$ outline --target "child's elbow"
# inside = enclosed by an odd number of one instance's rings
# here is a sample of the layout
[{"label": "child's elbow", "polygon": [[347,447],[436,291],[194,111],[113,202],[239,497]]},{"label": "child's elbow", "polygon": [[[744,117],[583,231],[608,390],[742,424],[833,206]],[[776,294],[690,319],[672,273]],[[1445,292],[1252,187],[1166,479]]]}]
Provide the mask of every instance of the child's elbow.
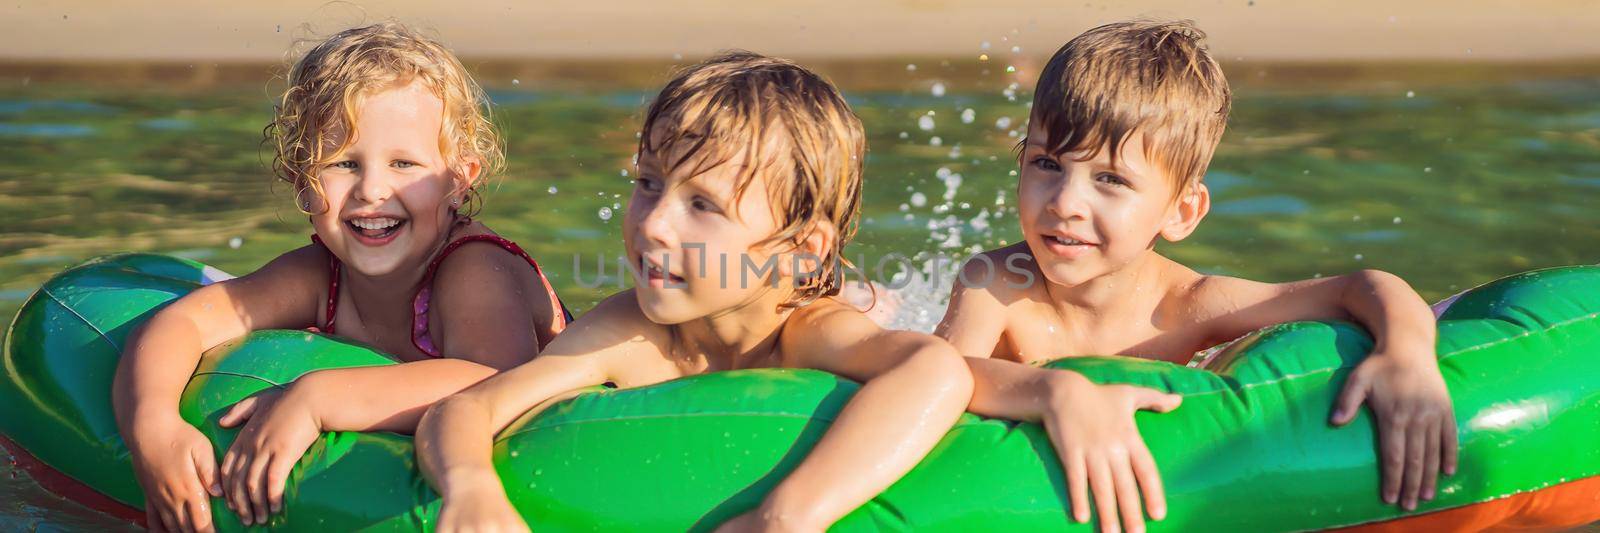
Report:
[{"label": "child's elbow", "polygon": [[1351,274],[1352,278],[1363,285],[1374,288],[1391,285],[1405,286],[1410,287],[1403,279],[1396,275],[1382,270],[1374,269],[1363,269]]},{"label": "child's elbow", "polygon": [[923,384],[930,393],[952,398],[970,399],[974,385],[969,366],[952,345],[945,341],[933,336],[919,334],[913,345],[914,349],[903,363],[904,367],[915,372],[918,376],[918,382]]}]

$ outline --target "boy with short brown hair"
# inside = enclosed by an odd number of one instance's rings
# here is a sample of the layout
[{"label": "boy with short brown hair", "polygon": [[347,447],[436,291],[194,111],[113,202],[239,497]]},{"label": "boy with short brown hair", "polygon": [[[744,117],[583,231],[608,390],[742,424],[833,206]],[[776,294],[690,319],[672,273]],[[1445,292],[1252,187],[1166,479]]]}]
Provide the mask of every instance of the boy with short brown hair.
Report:
[{"label": "boy with short brown hair", "polygon": [[1401,278],[1378,271],[1276,284],[1198,273],[1153,251],[1157,238],[1175,242],[1190,235],[1209,209],[1209,193],[1202,178],[1226,124],[1232,94],[1220,68],[1201,45],[1204,34],[1187,22],[1138,22],[1115,23],[1088,30],[1057,51],[1040,76],[1027,135],[1021,149],[1018,197],[1023,242],[981,254],[967,263],[938,332],[968,357],[976,383],[971,411],[983,415],[1044,422],[1065,468],[1075,519],[1088,520],[1088,489],[1092,489],[1103,529],[1117,530],[1116,514],[1131,531],[1143,530],[1140,493],[1155,520],[1166,510],[1157,469],[1132,420],[1135,409],[1172,410],[1182,398],[1138,387],[1095,385],[1076,373],[1027,365],[1067,355],[1120,354],[1185,363],[1197,352],[1271,324],[1298,320],[1355,319],[1376,335],[1374,352],[1352,373],[1336,404],[1331,423],[1347,424],[1363,402],[1370,404],[1379,422],[1384,500],[1413,509],[1418,498],[1432,499],[1438,470],[1454,473],[1456,458],[1455,426],[1449,397],[1434,354],[1435,327],[1430,309]]}]

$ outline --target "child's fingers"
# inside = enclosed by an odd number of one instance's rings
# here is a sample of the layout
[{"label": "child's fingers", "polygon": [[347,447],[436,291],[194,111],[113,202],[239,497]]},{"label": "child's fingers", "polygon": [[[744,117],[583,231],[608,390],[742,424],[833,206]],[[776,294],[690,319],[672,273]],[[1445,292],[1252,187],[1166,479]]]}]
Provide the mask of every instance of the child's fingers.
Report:
[{"label": "child's fingers", "polygon": [[1096,510],[1096,517],[1100,525],[1100,531],[1108,533],[1120,533],[1120,526],[1117,514],[1118,510],[1114,484],[1109,466],[1103,457],[1094,456],[1088,460],[1089,481]]},{"label": "child's fingers", "polygon": [[1359,368],[1351,373],[1335,402],[1335,407],[1330,416],[1330,423],[1336,426],[1341,426],[1353,420],[1361,405],[1365,402],[1369,387],[1369,379],[1366,372],[1361,372]]},{"label": "child's fingers", "polygon": [[266,477],[268,502],[271,514],[277,514],[281,511],[287,478],[296,462],[285,456],[276,456],[267,469]]},{"label": "child's fingers", "polygon": [[1442,455],[1440,441],[1441,425],[1439,421],[1433,421],[1425,430],[1426,443],[1424,450],[1426,455],[1421,492],[1421,498],[1426,501],[1435,499],[1438,474]]},{"label": "child's fingers", "polygon": [[202,533],[209,533],[213,531],[209,506],[204,498],[187,500],[184,504],[184,508],[182,512],[186,513],[190,530]]},{"label": "child's fingers", "polygon": [[1398,497],[1402,479],[1403,467],[1405,459],[1405,447],[1404,432],[1400,430],[1399,424],[1393,422],[1389,425],[1380,427],[1379,436],[1380,440],[1382,469],[1381,493],[1384,502],[1391,504],[1398,504]]},{"label": "child's fingers", "polygon": [[1166,506],[1164,498],[1164,490],[1159,471],[1147,447],[1141,440],[1132,449],[1130,458],[1135,476],[1142,493],[1145,505],[1151,519],[1159,521],[1164,519],[1166,512]]},{"label": "child's fingers", "polygon": [[1124,529],[1130,533],[1144,533],[1143,511],[1140,499],[1139,490],[1129,460],[1125,457],[1114,458],[1111,464],[1113,476],[1113,483],[1116,489],[1118,506],[1121,513],[1121,521]]},{"label": "child's fingers", "polygon": [[235,460],[228,475],[227,494],[230,509],[238,516],[243,524],[248,526],[254,524],[248,501],[248,494],[246,484],[247,475],[245,468],[248,464],[250,457],[242,455]]},{"label": "child's fingers", "polygon": [[1452,413],[1447,412],[1442,423],[1442,434],[1441,439],[1443,471],[1447,475],[1453,475],[1457,472],[1459,443],[1458,441],[1456,423]]},{"label": "child's fingers", "polygon": [[1419,421],[1406,428],[1406,457],[1402,489],[1403,499],[1403,508],[1408,511],[1415,509],[1420,491],[1423,471],[1425,464],[1427,438],[1422,428],[1426,426]]},{"label": "child's fingers", "polygon": [[1131,387],[1135,392],[1135,409],[1148,410],[1160,413],[1170,412],[1178,407],[1182,401],[1182,396],[1174,394],[1164,393],[1152,389],[1141,387]]},{"label": "child's fingers", "polygon": [[219,469],[221,485],[225,488],[224,493],[224,501],[229,510],[242,517],[234,501],[234,497],[237,493],[236,487],[237,477],[237,467],[240,455],[236,448],[242,445],[242,441],[236,441],[225,454],[222,463]]},{"label": "child's fingers", "polygon": [[179,519],[179,513],[175,512],[168,506],[164,506],[160,511],[161,518],[165,524],[167,529],[171,531],[186,531],[183,524]]},{"label": "child's fingers", "polygon": [[195,468],[200,482],[206,495],[212,497],[222,496],[221,487],[217,479],[217,468],[216,461],[209,446],[197,447],[190,449]]},{"label": "child's fingers", "polygon": [[233,405],[224,416],[219,419],[219,425],[226,428],[232,428],[248,420],[254,412],[257,402],[259,401],[257,396],[251,396]]},{"label": "child's fingers", "polygon": [[146,519],[148,530],[152,533],[166,533],[169,529],[165,524],[164,517],[165,511],[154,504],[154,498],[148,498],[146,506]]},{"label": "child's fingers", "polygon": [[1064,459],[1064,464],[1068,487],[1073,519],[1080,523],[1088,522],[1090,517],[1090,511],[1088,491],[1088,475],[1084,457],[1081,450],[1074,448],[1070,448]]},{"label": "child's fingers", "polygon": [[267,467],[271,459],[270,453],[261,453],[256,456],[246,474],[246,483],[249,507],[256,524],[265,524],[268,517],[266,494],[264,484]]}]

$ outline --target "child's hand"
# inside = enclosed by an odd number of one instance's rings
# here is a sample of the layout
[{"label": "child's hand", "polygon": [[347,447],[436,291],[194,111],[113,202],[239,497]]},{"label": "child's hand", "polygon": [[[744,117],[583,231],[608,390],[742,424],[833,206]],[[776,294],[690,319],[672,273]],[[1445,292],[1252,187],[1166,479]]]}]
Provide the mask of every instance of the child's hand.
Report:
[{"label": "child's hand", "polygon": [[441,533],[474,532],[492,533],[507,532],[528,532],[529,528],[508,500],[497,479],[490,478],[478,483],[466,484],[467,488],[458,495],[446,495],[443,500],[436,531]]},{"label": "child's hand", "polygon": [[1363,401],[1371,407],[1378,422],[1378,432],[1381,445],[1381,493],[1385,503],[1399,503],[1407,510],[1415,509],[1419,496],[1425,501],[1435,498],[1437,476],[1441,466],[1446,475],[1453,475],[1457,467],[1457,433],[1450,397],[1431,348],[1425,357],[1410,357],[1386,351],[1375,351],[1353,371],[1341,393],[1331,418],[1332,424],[1343,425],[1353,420]]},{"label": "child's hand", "polygon": [[235,404],[218,422],[224,427],[244,426],[223,459],[221,470],[223,482],[227,489],[229,507],[246,526],[266,523],[270,513],[278,513],[281,509],[285,482],[292,468],[320,434],[320,429],[306,401],[291,386],[288,390],[272,389],[257,394]]},{"label": "child's hand", "polygon": [[1096,385],[1077,373],[1057,371],[1049,386],[1051,400],[1042,421],[1065,468],[1074,521],[1086,522],[1090,519],[1089,493],[1092,489],[1102,531],[1120,531],[1117,515],[1120,508],[1121,525],[1131,532],[1143,532],[1144,524],[1140,492],[1153,520],[1164,519],[1166,508],[1159,472],[1134,422],[1134,412],[1143,409],[1164,413],[1178,408],[1182,396],[1162,393],[1148,388],[1123,385]]},{"label": "child's hand", "polygon": [[128,442],[138,481],[146,495],[146,517],[151,531],[188,531],[208,532],[213,530],[208,497],[220,497],[222,492],[216,480],[216,465],[212,446],[205,436],[180,418],[173,416],[166,419],[151,418],[139,425]]}]

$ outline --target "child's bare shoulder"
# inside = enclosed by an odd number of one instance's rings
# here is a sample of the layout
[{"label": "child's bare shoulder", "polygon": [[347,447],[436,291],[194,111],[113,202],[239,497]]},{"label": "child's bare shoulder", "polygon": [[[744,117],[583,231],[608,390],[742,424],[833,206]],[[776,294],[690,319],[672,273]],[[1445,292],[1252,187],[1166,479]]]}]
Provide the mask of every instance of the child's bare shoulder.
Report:
[{"label": "child's bare shoulder", "polygon": [[[512,297],[517,301],[528,305],[538,323],[546,323],[556,310],[546,287],[527,260],[493,241],[478,240],[464,243],[439,261],[433,282],[436,298],[466,297],[461,303],[481,302],[487,297],[490,303],[497,294]],[[485,231],[484,235],[494,235]]]},{"label": "child's bare shoulder", "polygon": [[613,347],[628,347],[622,351],[631,354],[663,354],[669,352],[673,338],[672,331],[668,326],[652,322],[640,308],[633,289],[628,289],[606,298],[573,322],[553,341],[549,349],[553,351],[559,349],[563,352],[588,352],[609,351]]},{"label": "child's bare shoulder", "polygon": [[1011,245],[979,253],[963,264],[956,283],[956,291],[973,296],[983,295],[988,297],[972,298],[978,302],[988,303],[997,309],[1007,307],[1014,302],[1035,296],[1043,287],[1043,279],[1032,254],[1024,241]]},{"label": "child's bare shoulder", "polygon": [[324,295],[329,283],[331,254],[323,246],[312,244],[295,249],[278,256],[250,274],[231,280],[223,281],[221,285],[231,285],[237,289],[247,285],[265,292],[292,291],[298,294]]}]

